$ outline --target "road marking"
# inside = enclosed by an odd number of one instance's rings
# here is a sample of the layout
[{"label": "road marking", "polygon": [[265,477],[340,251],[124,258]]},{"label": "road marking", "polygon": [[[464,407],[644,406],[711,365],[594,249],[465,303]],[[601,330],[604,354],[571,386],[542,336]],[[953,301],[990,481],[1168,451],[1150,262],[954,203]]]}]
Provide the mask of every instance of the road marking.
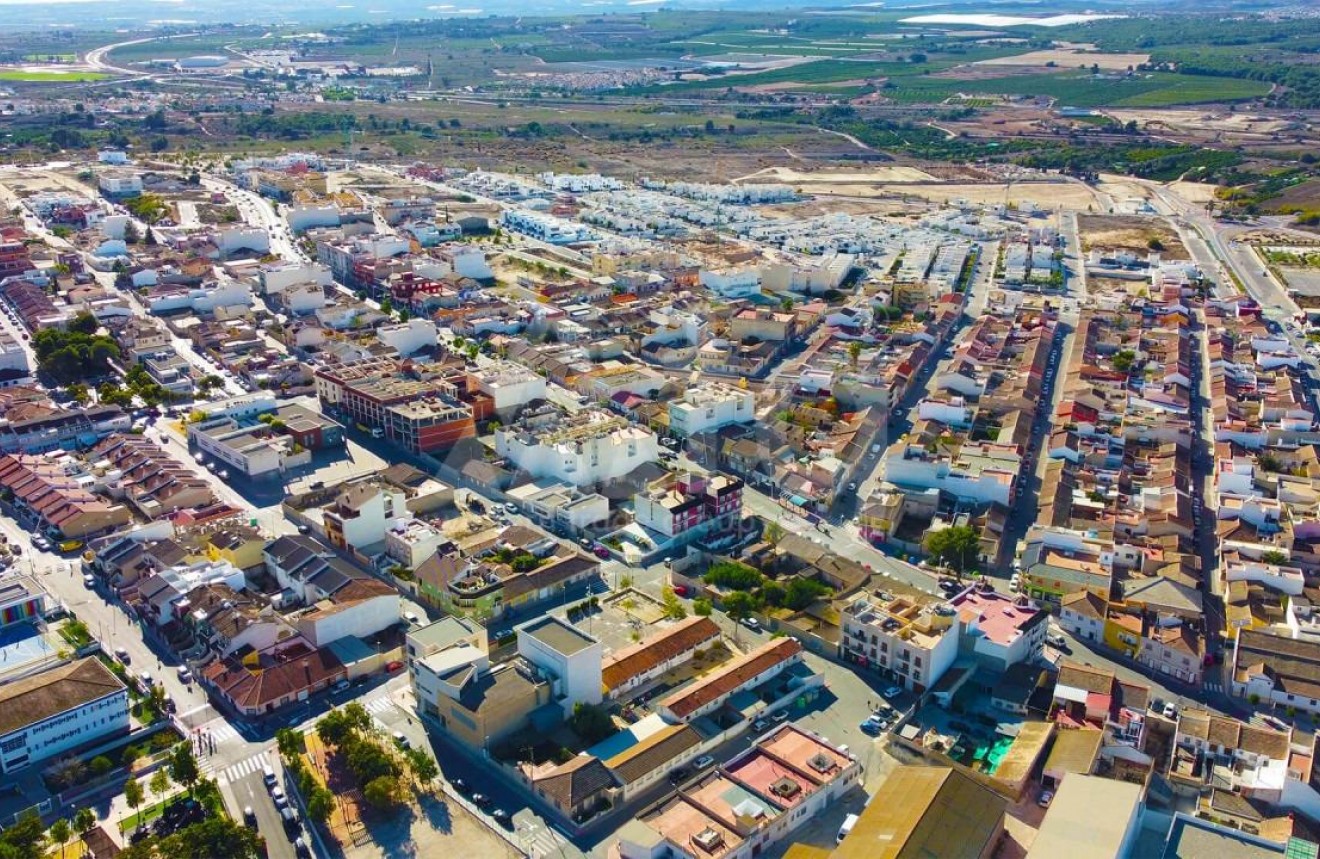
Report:
[{"label": "road marking", "polygon": [[272,764],[267,752],[263,751],[237,763],[228,766],[221,771],[218,776],[218,781],[222,783],[233,783],[251,774],[262,771],[267,766]]}]

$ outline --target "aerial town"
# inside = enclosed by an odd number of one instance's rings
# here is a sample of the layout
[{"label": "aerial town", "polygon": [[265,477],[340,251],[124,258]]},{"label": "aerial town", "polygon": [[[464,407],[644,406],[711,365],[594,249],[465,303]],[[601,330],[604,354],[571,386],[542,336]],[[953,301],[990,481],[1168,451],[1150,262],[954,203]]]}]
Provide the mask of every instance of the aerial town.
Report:
[{"label": "aerial town", "polygon": [[[883,154],[860,133],[913,134],[910,91],[937,91],[946,71],[860,86],[825,71],[845,59],[757,60],[748,69],[554,61],[542,72],[492,70],[487,84],[438,80],[440,59],[352,36],[300,34],[278,50],[241,30],[157,34],[66,54],[33,54],[4,68],[0,186],[0,856],[106,859],[463,856],[586,859],[1320,858],[1320,213],[1306,208],[1315,158],[1274,144],[1187,143],[1192,114],[1237,130],[1287,113],[1309,142],[1308,78],[1250,79],[1115,52],[1131,22],[1116,14],[1057,27],[1099,26],[1104,50],[1055,39],[1042,55],[1086,58],[1077,74],[993,29],[1031,26],[974,14],[976,47],[1026,85],[983,99],[974,78],[930,123],[947,146],[981,147],[982,157]],[[558,91],[573,112],[606,97],[601,115],[664,118],[664,108],[760,105],[690,133],[714,139],[706,162],[628,136],[565,117],[575,156],[553,150],[539,119],[506,134],[434,117],[473,103],[509,119]],[[1169,175],[1136,169],[1138,147],[1050,126],[1070,165],[1040,161],[1036,132],[993,130],[999,114],[1046,116],[1150,144]],[[1135,87],[1116,108],[1040,77]],[[380,142],[418,130],[402,111],[432,111],[434,151]],[[767,111],[818,110],[823,125],[770,130]],[[311,141],[232,127],[262,119],[302,123]],[[344,65],[307,47],[355,44],[379,65]],[[313,127],[328,102],[362,104],[353,125]],[[1166,119],[1128,118],[1176,89]],[[233,86],[246,86],[251,109],[216,110]],[[1118,147],[1124,163],[1092,168],[1096,147]],[[751,157],[735,125],[778,151]],[[1002,145],[958,129],[979,120]],[[651,89],[685,96],[638,107]],[[930,63],[959,49],[930,40]],[[1249,19],[1262,41],[1275,18]]]}]

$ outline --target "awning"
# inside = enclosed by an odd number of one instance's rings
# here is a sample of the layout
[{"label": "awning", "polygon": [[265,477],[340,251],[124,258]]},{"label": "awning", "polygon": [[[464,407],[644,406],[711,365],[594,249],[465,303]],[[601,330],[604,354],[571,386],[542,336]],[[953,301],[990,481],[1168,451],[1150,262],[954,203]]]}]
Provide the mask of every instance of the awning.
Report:
[{"label": "awning", "polygon": [[801,507],[805,507],[807,504],[806,498],[796,495],[791,496],[790,501],[793,505]]}]

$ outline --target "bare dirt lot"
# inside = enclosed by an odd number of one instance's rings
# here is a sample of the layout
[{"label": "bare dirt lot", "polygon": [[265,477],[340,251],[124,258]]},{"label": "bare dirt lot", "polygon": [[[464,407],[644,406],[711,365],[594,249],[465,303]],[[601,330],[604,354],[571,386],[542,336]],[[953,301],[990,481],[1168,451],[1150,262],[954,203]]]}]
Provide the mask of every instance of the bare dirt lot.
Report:
[{"label": "bare dirt lot", "polygon": [[1089,52],[1075,48],[1067,49],[1039,50],[1016,55],[979,61],[974,65],[989,66],[1038,66],[1043,67],[1052,62],[1057,68],[1068,69],[1083,66],[1096,66],[1104,70],[1125,71],[1129,66],[1134,67],[1149,61],[1149,54],[1132,53],[1110,54]]},{"label": "bare dirt lot", "polygon": [[1190,255],[1173,228],[1160,218],[1143,216],[1080,215],[1077,220],[1084,251],[1099,249],[1130,252],[1141,255],[1157,250],[1165,260],[1190,260]]},{"label": "bare dirt lot", "polygon": [[848,185],[874,183],[932,182],[936,177],[914,167],[896,165],[868,167],[865,171],[850,172],[800,171],[785,167],[770,167],[731,181],[736,182],[780,182],[798,185]]},{"label": "bare dirt lot", "polygon": [[889,193],[902,193],[940,202],[961,201],[977,204],[1033,205],[1045,209],[1064,209],[1084,211],[1096,203],[1095,193],[1082,183],[1039,182],[1035,183],[937,184],[898,186],[889,189]]}]

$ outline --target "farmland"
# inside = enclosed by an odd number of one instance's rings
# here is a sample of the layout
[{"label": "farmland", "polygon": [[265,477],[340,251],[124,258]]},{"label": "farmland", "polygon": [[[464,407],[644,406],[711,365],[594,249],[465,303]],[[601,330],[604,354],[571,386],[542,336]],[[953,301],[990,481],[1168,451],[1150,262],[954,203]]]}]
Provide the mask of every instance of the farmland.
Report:
[{"label": "farmland", "polygon": [[66,83],[89,82],[104,80],[110,77],[108,74],[86,71],[42,71],[23,69],[0,69],[0,81],[36,83]]}]

